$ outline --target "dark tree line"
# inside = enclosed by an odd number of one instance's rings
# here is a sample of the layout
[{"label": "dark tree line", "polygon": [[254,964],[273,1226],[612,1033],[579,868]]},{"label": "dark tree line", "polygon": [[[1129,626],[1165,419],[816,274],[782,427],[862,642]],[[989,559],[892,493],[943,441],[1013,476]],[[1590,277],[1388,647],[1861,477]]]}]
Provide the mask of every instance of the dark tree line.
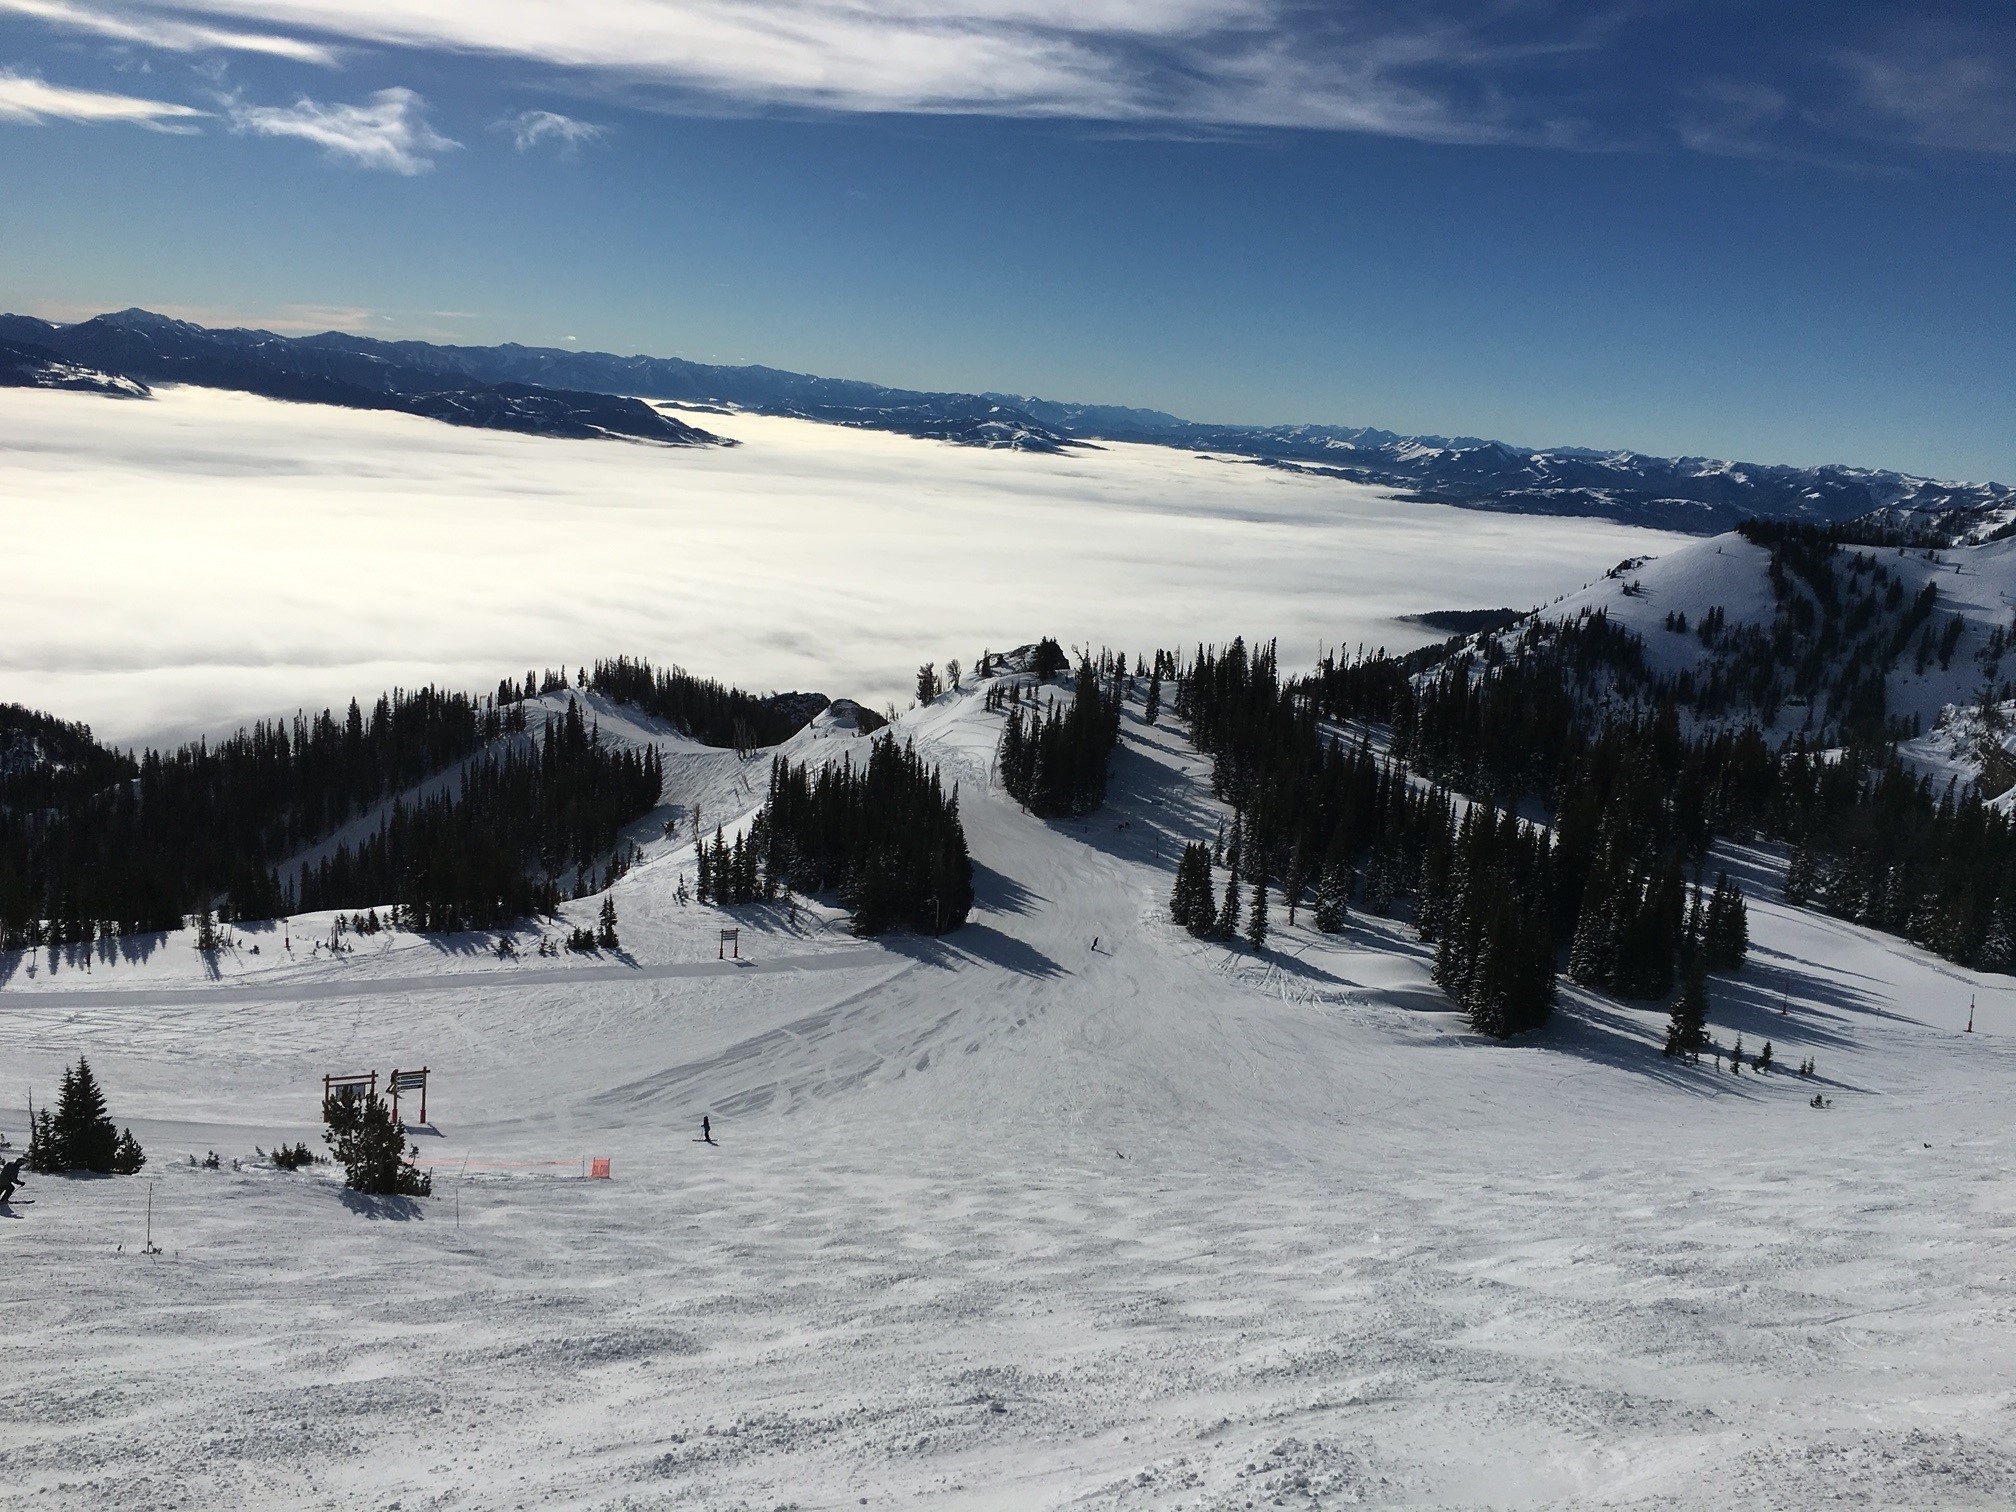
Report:
[{"label": "dark tree line", "polygon": [[[1403,896],[1438,949],[1437,975],[1486,1027],[1535,1021],[1551,991],[1536,968],[1513,961],[1511,941],[1549,938],[1574,979],[1626,997],[1661,998],[1691,974],[1740,968],[1748,946],[1744,898],[1726,876],[1704,895],[1700,867],[1716,837],[1765,838],[1792,847],[1787,898],[1902,935],[1963,964],[2016,973],[2016,822],[1972,791],[1910,774],[1880,742],[1822,753],[1797,738],[1775,749],[1754,727],[1684,736],[1673,697],[1647,707],[1600,697],[1642,660],[1642,643],[1597,613],[1524,640],[1515,657],[1442,647],[1438,659],[1367,657],[1283,686],[1269,648],[1202,649],[1178,680],[1177,705],[1213,762],[1214,790],[1236,809],[1233,846],[1190,847],[1179,869],[1171,916],[1198,935],[1229,939],[1235,888],[1277,883],[1291,913],[1313,880],[1320,928],[1341,922],[1357,876],[1365,905],[1382,910]],[[1519,851],[1501,813],[1493,856],[1480,860],[1481,830],[1467,842],[1448,790],[1545,818],[1553,833],[1544,845],[1529,826],[1530,855]],[[1375,761],[1365,740],[1353,753],[1335,733],[1344,721],[1386,726],[1392,761]],[[1212,863],[1236,866],[1224,902],[1214,897]],[[1525,993],[1488,991],[1479,1015],[1477,982],[1527,982]],[[1493,997],[1529,1005],[1509,1014],[1489,1007]]]},{"label": "dark tree line", "polygon": [[622,828],[657,804],[663,775],[655,747],[637,751],[610,748],[571,698],[561,716],[548,715],[536,740],[504,746],[467,763],[443,790],[413,803],[396,802],[376,832],[354,847],[344,843],[318,863],[302,868],[298,906],[309,911],[390,901],[404,927],[431,932],[490,927],[554,908],[562,897],[595,890],[595,859],[613,848]]},{"label": "dark tree line", "polygon": [[[1684,864],[1698,863],[1710,832],[1702,814],[1763,746],[1721,737],[1688,751],[1670,718],[1615,720],[1589,736],[1564,689],[1520,664],[1486,676],[1469,661],[1424,680],[1422,664],[1379,656],[1283,685],[1271,644],[1251,652],[1237,640],[1222,651],[1202,647],[1178,678],[1176,706],[1213,762],[1213,790],[1235,810],[1231,842],[1187,847],[1171,902],[1172,918],[1201,937],[1227,939],[1237,933],[1242,884],[1254,892],[1246,936],[1256,940],[1266,889],[1275,884],[1292,918],[1312,886],[1316,927],[1341,929],[1354,893],[1378,913],[1407,898],[1422,936],[1436,945],[1435,976],[1482,1032],[1503,1037],[1543,1023],[1552,1006],[1557,953],[1568,946],[1578,978],[1632,995],[1660,997],[1688,948]],[[1363,734],[1353,747],[1336,730],[1343,719],[1388,724],[1392,750],[1417,760],[1379,759]],[[1544,782],[1551,827],[1517,818],[1513,808]],[[1743,906],[1730,883],[1718,893],[1717,919]],[[1213,894],[1213,862],[1230,870],[1222,901]],[[1460,804],[1452,794],[1461,786],[1487,800]]]},{"label": "dark tree line", "polygon": [[75,943],[98,936],[170,929],[222,893],[227,918],[269,917],[286,906],[274,867],[374,804],[523,726],[517,710],[431,688],[382,696],[367,714],[354,700],[346,712],[258,723],[218,742],[197,741],[168,752],[146,750],[137,759],[98,747],[79,725],[52,734],[41,716],[6,710],[0,724],[49,747],[47,757],[0,773],[0,944]]},{"label": "dark tree line", "polygon": [[1007,707],[1008,716],[999,747],[999,767],[1004,788],[1033,814],[1045,817],[1075,816],[1093,812],[1104,802],[1111,754],[1118,735],[1126,675],[1125,658],[1105,654],[1096,668],[1089,659],[1080,662],[1069,702],[1042,699],[1043,679],[1027,687],[1017,682],[990,691],[990,707]]},{"label": "dark tree line", "polygon": [[[524,700],[584,686],[655,715],[707,744],[747,747],[786,739],[825,703],[817,694],[764,697],[619,657],[570,676],[566,669],[501,681],[494,696],[478,698],[431,688],[387,693],[370,706],[257,723],[225,739],[130,755],[96,743],[89,729],[12,705],[0,705],[0,948],[86,943],[96,938],[168,930],[213,907],[223,921],[268,917],[298,908],[403,903],[419,927],[451,927],[533,911],[587,885],[590,857],[657,798],[641,762],[572,736],[579,714],[564,718],[557,746],[505,742],[530,734]],[[372,836],[283,887],[280,867],[372,807],[462,764],[452,795],[400,806]]]},{"label": "dark tree line", "polygon": [[776,898],[783,890],[835,893],[852,914],[855,932],[872,936],[897,927],[938,936],[965,923],[973,902],[973,871],[958,810],[957,792],[945,792],[937,767],[927,765],[910,746],[886,737],[873,741],[865,764],[857,767],[849,756],[817,768],[779,756],[773,763],[765,802],[746,834],[727,846],[718,830],[701,874],[702,899],[731,904]]},{"label": "dark tree line", "polygon": [[678,668],[655,668],[644,659],[620,658],[597,661],[582,686],[664,720],[688,736],[710,746],[748,751],[786,741],[827,704],[825,698],[815,695],[759,696],[684,672]]}]

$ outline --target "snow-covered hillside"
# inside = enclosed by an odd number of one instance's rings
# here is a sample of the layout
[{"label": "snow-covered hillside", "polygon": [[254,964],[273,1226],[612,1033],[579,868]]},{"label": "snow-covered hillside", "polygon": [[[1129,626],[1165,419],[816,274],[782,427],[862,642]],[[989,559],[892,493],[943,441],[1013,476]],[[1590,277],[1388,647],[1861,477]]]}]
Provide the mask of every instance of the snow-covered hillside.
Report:
[{"label": "snow-covered hillside", "polygon": [[[2016,1456],[2006,1446],[2016,1351],[2016,1230],[2007,1186],[2016,993],[1894,941],[1774,901],[1778,857],[1739,849],[1719,856],[1751,891],[1752,965],[1712,985],[1711,1030],[1817,1063],[1817,1079],[1728,1074],[1660,1059],[1661,1016],[1566,988],[1554,1022],[1523,1043],[1481,1042],[1448,1010],[1410,928],[1359,915],[1335,938],[1284,922],[1263,955],[1195,942],[1165,921],[1175,855],[1221,818],[1181,728],[1127,714],[1107,808],[1083,821],[1038,822],[995,790],[998,719],[969,686],[898,722],[956,782],[978,876],[974,921],[946,939],[852,939],[831,910],[681,906],[688,806],[732,827],[760,794],[767,755],[670,750],[663,809],[639,825],[646,859],[616,885],[620,952],[500,961],[493,937],[372,936],[341,956],[305,948],[331,920],[247,931],[212,981],[186,936],[135,943],[134,955],[0,957],[0,1057],[40,1097],[80,1051],[154,1158],[143,1178],[35,1181],[1,1233],[11,1258],[0,1351],[13,1409],[0,1429],[0,1505],[1185,1508],[1550,1505],[2003,1507],[2016,1501]],[[252,1150],[315,1134],[323,1073],[430,1065],[432,1200],[347,1198],[327,1174],[272,1171]],[[791,742],[804,758],[859,750],[864,738],[826,715]],[[741,927],[741,962],[716,959],[724,924]],[[612,1158],[613,1181],[579,1179],[586,1156]],[[159,1256],[141,1255],[149,1181]],[[722,1144],[694,1142],[704,1112]]]},{"label": "snow-covered hillside", "polygon": [[[1720,703],[1682,702],[1682,713],[1697,724],[1741,725],[1758,720],[1775,738],[1832,736],[1848,713],[1844,694],[1861,678],[1881,681],[1884,713],[1909,736],[1956,717],[1952,707],[2007,700],[2016,670],[2016,540],[1935,549],[1842,545],[1830,564],[1835,596],[1828,604],[1794,571],[1774,585],[1771,548],[1732,533],[1618,563],[1602,579],[1539,610],[1537,620],[1568,624],[1594,611],[1643,640],[1645,671],[1658,680],[1684,679],[1697,694],[1718,686]],[[1523,623],[1475,640],[1512,649],[1526,630]],[[1753,688],[1775,666],[1775,694],[1759,702]]]}]

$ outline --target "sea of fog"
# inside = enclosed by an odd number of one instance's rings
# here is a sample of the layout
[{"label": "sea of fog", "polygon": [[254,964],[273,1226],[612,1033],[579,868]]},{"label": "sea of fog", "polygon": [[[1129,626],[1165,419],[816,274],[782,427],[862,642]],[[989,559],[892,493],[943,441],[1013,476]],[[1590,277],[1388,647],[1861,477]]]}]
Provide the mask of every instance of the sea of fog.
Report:
[{"label": "sea of fog", "polygon": [[151,402],[0,389],[0,538],[7,542],[0,608],[0,698],[89,722],[103,739],[160,741],[429,681],[482,691],[503,676],[629,652],[760,690],[804,689],[904,705],[918,667],[1040,637],[1140,651],[1234,636],[1279,636],[1284,666],[1309,665],[1324,647],[1413,646],[1434,637],[1396,617],[1438,608],[1529,607],[1576,589],[1625,556],[1660,552],[1682,538],[1594,521],[1499,515],[1401,501],[1381,490],[1163,448],[1117,445],[1064,457],[985,451],[806,422],[741,415],[696,417],[740,446],[691,450],[536,438],[207,390],[166,388]]}]

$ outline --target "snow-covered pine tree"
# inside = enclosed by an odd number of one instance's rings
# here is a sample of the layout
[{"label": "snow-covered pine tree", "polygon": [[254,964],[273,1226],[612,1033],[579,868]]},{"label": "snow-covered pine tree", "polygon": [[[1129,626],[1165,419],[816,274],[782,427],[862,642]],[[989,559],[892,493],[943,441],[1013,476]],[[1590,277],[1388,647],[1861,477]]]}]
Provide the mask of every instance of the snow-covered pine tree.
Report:
[{"label": "snow-covered pine tree", "polygon": [[604,949],[616,949],[620,945],[617,930],[617,915],[612,896],[604,896],[598,918],[597,946]]},{"label": "snow-covered pine tree", "polygon": [[1314,927],[1323,933],[1337,933],[1343,929],[1348,915],[1348,906],[1351,889],[1351,875],[1348,865],[1340,858],[1333,858],[1325,867],[1318,888],[1312,912]]}]

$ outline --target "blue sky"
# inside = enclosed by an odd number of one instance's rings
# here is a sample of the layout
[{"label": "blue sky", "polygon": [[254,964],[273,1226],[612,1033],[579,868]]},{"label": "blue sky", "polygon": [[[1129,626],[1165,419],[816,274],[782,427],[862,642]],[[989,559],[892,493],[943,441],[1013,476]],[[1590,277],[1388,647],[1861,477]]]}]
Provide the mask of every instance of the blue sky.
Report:
[{"label": "blue sky", "polygon": [[2016,8],[1832,3],[1298,3],[1294,0],[189,0],[0,0],[0,306],[64,319],[138,303],[208,322],[588,346],[767,364],[907,385],[1151,405],[1202,419],[1346,423],[1768,461],[1846,461],[1955,477],[2016,479]]}]

